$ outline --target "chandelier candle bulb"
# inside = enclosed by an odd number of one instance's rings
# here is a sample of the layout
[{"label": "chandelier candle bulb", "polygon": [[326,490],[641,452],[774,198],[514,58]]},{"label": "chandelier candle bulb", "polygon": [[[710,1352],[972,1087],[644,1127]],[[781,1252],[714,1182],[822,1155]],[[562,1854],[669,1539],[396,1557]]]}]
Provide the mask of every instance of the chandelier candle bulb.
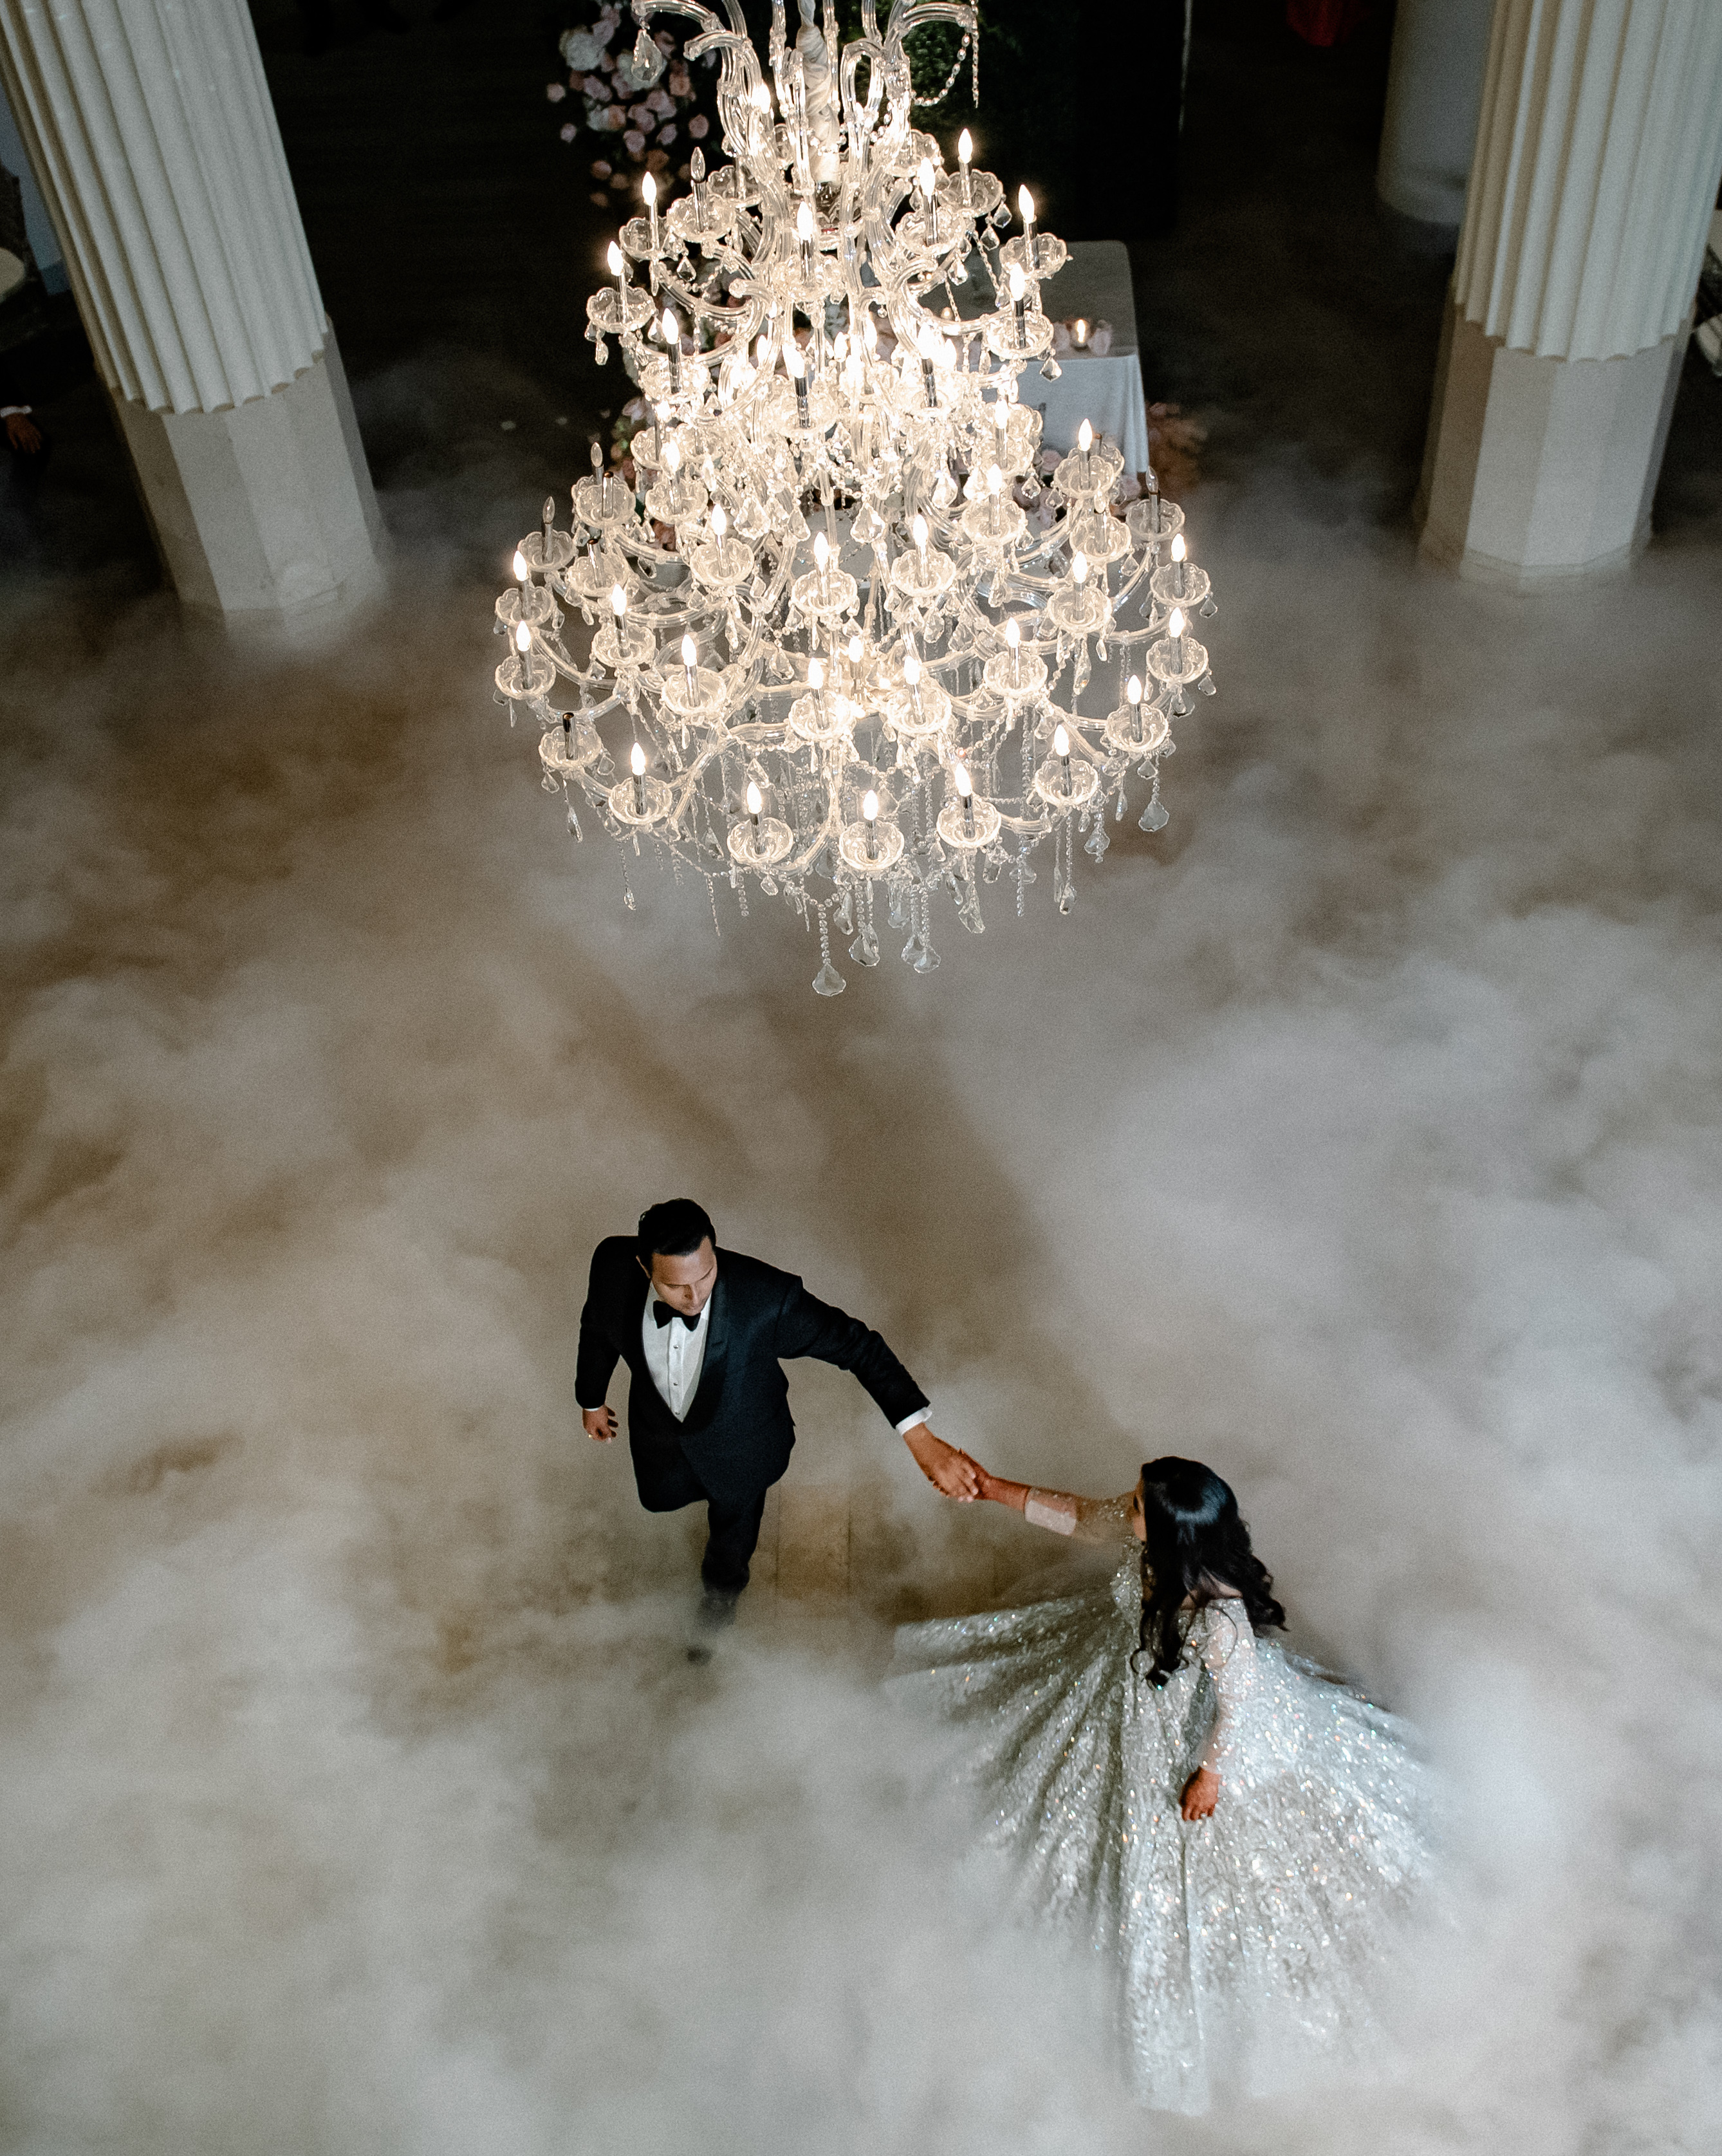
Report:
[{"label": "chandelier candle bulb", "polygon": [[746,798],[747,811],[751,819],[755,851],[758,852],[761,834],[760,828],[762,796],[756,783],[750,780],[747,786]]},{"label": "chandelier candle bulb", "polygon": [[1079,549],[1073,554],[1071,567],[1072,581],[1079,589],[1085,584],[1089,572],[1089,564],[1085,554]]},{"label": "chandelier candle bulb", "polygon": [[517,547],[513,557],[513,574],[519,583],[524,588],[529,585],[531,580],[530,569],[523,552]]},{"label": "chandelier candle bulb", "polygon": [[679,330],[676,317],[670,310],[666,309],[662,319],[661,332],[669,356],[672,394],[679,394],[682,388]]},{"label": "chandelier candle bulb", "polygon": [[607,261],[612,274],[617,280],[618,333],[628,326],[626,259],[619,245],[612,240],[607,249]]},{"label": "chandelier candle bulb", "polygon": [[1141,704],[1143,688],[1140,677],[1132,675],[1126,684],[1125,691],[1126,701],[1131,709],[1133,725],[1133,737],[1139,742],[1142,739],[1141,721]]},{"label": "chandelier candle bulb", "polygon": [[1019,187],[1018,207],[1023,227],[1025,258],[1030,269],[1038,269],[1038,244],[1035,235],[1035,204],[1032,193],[1025,183]]},{"label": "chandelier candle bulb", "polygon": [[659,246],[657,183],[653,174],[648,171],[643,176],[642,192],[648,212],[649,228],[649,245],[654,255]]},{"label": "chandelier candle bulb", "polygon": [[1073,790],[1074,783],[1072,777],[1070,757],[1071,742],[1067,728],[1061,722],[1055,729],[1053,740],[1053,752],[1061,762],[1064,788],[1067,797]]},{"label": "chandelier candle bulb", "polygon": [[989,529],[995,535],[998,530],[999,505],[1002,485],[1002,476],[998,466],[995,465],[989,469],[987,480],[987,488],[989,501]]},{"label": "chandelier candle bulb", "polygon": [[618,583],[612,586],[611,595],[611,603],[613,615],[618,624],[623,619],[628,610],[628,595],[623,587]]},{"label": "chandelier candle bulb", "polygon": [[523,674],[530,673],[530,657],[531,640],[530,629],[524,622],[516,627],[514,640]]},{"label": "chandelier candle bulb", "polygon": [[938,242],[935,193],[936,182],[933,167],[930,159],[922,159],[916,178],[925,203],[930,245],[936,249]]},{"label": "chandelier candle bulb", "polygon": [[972,784],[966,766],[959,761],[954,767],[955,783],[962,804],[966,834],[972,836],[976,832],[972,795]]},{"label": "chandelier candle bulb", "polygon": [[796,226],[800,248],[802,277],[804,284],[811,285],[814,280],[813,260],[814,222],[809,204],[805,200],[801,203],[797,213]]},{"label": "chandelier candle bulb", "polygon": [[1088,418],[1084,418],[1079,426],[1078,438],[1078,449],[1084,459],[1084,485],[1092,485],[1092,454],[1093,429]]},{"label": "chandelier candle bulb", "polygon": [[916,514],[912,526],[912,539],[919,556],[923,584],[927,580],[927,552],[929,536],[929,528],[924,516]]},{"label": "chandelier candle bulb", "polygon": [[797,401],[797,421],[803,429],[811,425],[805,362],[800,350],[792,339],[787,341],[784,349],[785,367],[794,383]]},{"label": "chandelier candle bulb", "polygon": [[822,726],[825,718],[825,696],[826,668],[822,660],[815,656],[809,659],[807,672],[808,685],[815,698],[817,710]]},{"label": "chandelier candle bulb", "polygon": [[1019,346],[1027,344],[1026,309],[1026,278],[1020,265],[1013,264],[1009,271],[1008,289],[1014,311],[1014,321]]},{"label": "chandelier candle bulb", "polygon": [[966,208],[972,204],[972,182],[971,170],[972,153],[972,142],[970,132],[966,127],[961,133],[958,140],[957,152],[961,177],[962,201]]},{"label": "chandelier candle bulb", "polygon": [[1005,639],[1012,658],[1012,675],[1013,686],[1020,686],[1022,672],[1021,649],[1021,634],[1017,620],[1012,617],[1005,625]]},{"label": "chandelier candle bulb", "polygon": [[922,699],[920,685],[921,671],[920,664],[912,651],[904,659],[902,669],[904,680],[910,690],[911,701],[918,716],[922,713]]},{"label": "chandelier candle bulb", "polygon": [[876,861],[879,856],[877,824],[879,810],[878,793],[869,789],[864,796],[862,806],[862,814],[867,827],[867,857],[871,861]]},{"label": "chandelier candle bulb", "polygon": [[1183,641],[1186,626],[1186,618],[1181,608],[1173,608],[1168,620],[1168,632],[1173,642],[1175,665],[1181,675],[1184,665]]},{"label": "chandelier candle bulb", "polygon": [[703,152],[696,148],[693,153],[689,167],[690,184],[693,205],[693,220],[695,224],[703,226],[705,221],[701,196],[701,186],[705,169]]},{"label": "chandelier candle bulb", "polygon": [[1181,599],[1185,596],[1186,583],[1185,563],[1187,550],[1182,533],[1179,533],[1173,537],[1171,547],[1171,557],[1175,567],[1174,588],[1176,595]]},{"label": "chandelier candle bulb", "polygon": [[681,642],[681,655],[684,670],[686,690],[690,704],[696,701],[697,694],[696,670],[697,665],[697,644],[691,634],[684,634]]},{"label": "chandelier candle bulb", "polygon": [[830,593],[829,565],[831,552],[829,542],[825,533],[821,531],[814,536],[812,548],[817,572],[819,577],[821,603],[828,603]]},{"label": "chandelier candle bulb", "polygon": [[643,818],[645,813],[644,776],[647,760],[641,745],[637,740],[633,745],[630,754],[630,767],[633,778],[633,798],[635,813]]}]

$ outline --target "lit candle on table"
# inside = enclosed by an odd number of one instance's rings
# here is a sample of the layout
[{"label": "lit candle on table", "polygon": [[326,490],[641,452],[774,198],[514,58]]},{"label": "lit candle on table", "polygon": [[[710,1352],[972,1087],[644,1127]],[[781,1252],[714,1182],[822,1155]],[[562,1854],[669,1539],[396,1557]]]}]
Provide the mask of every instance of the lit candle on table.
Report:
[{"label": "lit candle on table", "polygon": [[1053,742],[1053,752],[1061,762],[1064,790],[1068,797],[1073,790],[1073,783],[1070,760],[1070,739],[1067,728],[1061,722],[1055,729]]},{"label": "lit candle on table", "polygon": [[1072,331],[1072,343],[1079,352],[1086,348],[1089,330],[1089,326],[1086,319],[1079,317],[1074,321]]},{"label": "lit candle on table", "polygon": [[867,857],[869,861],[876,861],[879,857],[877,821],[879,813],[879,803],[877,793],[870,789],[863,798],[862,811],[867,829]]},{"label": "lit candle on table", "polygon": [[643,747],[636,741],[633,746],[630,755],[630,766],[633,776],[633,803],[636,814],[643,817],[645,813],[645,798],[643,783],[646,760]]}]

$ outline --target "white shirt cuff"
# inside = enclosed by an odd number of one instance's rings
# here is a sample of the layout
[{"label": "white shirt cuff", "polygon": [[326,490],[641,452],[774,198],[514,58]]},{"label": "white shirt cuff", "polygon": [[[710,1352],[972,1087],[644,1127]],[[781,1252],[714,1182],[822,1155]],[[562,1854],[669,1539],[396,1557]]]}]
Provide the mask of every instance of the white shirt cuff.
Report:
[{"label": "white shirt cuff", "polygon": [[909,1430],[926,1421],[931,1412],[930,1404],[925,1407],[916,1410],[903,1419],[897,1422],[894,1426],[899,1434],[906,1435]]},{"label": "white shirt cuff", "polygon": [[0,407],[0,420],[13,415],[30,415],[33,408],[31,405],[20,403]]}]

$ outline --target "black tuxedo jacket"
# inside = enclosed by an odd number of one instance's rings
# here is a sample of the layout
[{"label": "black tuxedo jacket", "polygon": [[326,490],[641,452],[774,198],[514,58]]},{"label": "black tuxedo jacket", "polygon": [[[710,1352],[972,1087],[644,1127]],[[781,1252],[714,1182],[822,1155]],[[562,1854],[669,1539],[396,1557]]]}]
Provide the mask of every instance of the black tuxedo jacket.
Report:
[{"label": "black tuxedo jacket", "polygon": [[648,1502],[654,1465],[678,1448],[710,1496],[730,1503],[749,1501],[778,1480],[787,1468],[795,1435],[781,1359],[810,1356],[853,1372],[893,1425],[929,1403],[879,1333],[807,1292],[799,1278],[739,1253],[720,1250],[700,1381],[685,1419],[679,1424],[658,1392],[644,1363],[641,1330],[649,1286],[631,1236],[602,1240],[592,1255],[588,1292],[581,1318],[576,1381],[576,1399],[583,1410],[602,1406],[618,1359],[626,1362],[633,1376],[628,1405],[629,1444],[641,1493]]}]

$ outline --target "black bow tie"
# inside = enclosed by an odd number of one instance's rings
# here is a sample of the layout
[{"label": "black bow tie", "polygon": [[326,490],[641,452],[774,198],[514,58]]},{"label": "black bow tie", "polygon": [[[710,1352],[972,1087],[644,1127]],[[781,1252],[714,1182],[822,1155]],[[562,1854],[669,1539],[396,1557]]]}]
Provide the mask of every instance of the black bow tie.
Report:
[{"label": "black bow tie", "polygon": [[679,1317],[690,1332],[697,1328],[701,1318],[700,1313],[689,1314],[674,1310],[663,1302],[653,1300],[653,1314],[657,1326],[661,1329],[668,1326],[674,1317]]}]

